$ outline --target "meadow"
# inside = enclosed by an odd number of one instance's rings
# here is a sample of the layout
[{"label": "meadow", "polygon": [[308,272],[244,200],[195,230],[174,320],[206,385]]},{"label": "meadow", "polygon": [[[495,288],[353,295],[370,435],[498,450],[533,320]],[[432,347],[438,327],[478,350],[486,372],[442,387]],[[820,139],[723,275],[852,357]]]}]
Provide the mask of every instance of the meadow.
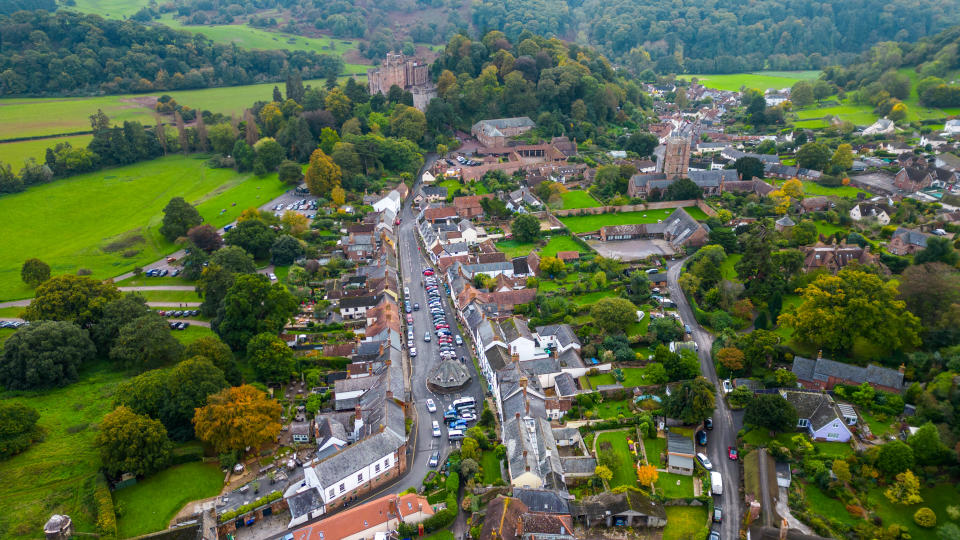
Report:
[{"label": "meadow", "polygon": [[146,0],[76,0],[73,9],[81,12],[97,14],[105,18],[126,18],[133,15],[143,7],[145,7],[150,3]]},{"label": "meadow", "polygon": [[586,191],[574,190],[576,191],[568,191],[561,194],[564,209],[570,209],[589,208],[602,206],[600,202],[593,197]]},{"label": "meadow", "polygon": [[[644,211],[612,213],[605,214],[562,217],[558,219],[573,233],[581,233],[599,230],[603,226],[613,225],[644,224],[657,223],[658,220],[666,220],[676,209],[658,209]],[[703,211],[696,207],[685,207],[684,210],[692,217],[697,220],[704,220],[708,217]]]},{"label": "meadow", "polygon": [[21,454],[0,462],[0,506],[5,510],[0,516],[0,538],[35,538],[52,513],[61,513],[70,515],[78,532],[94,532],[96,518],[92,495],[99,474],[100,458],[93,445],[96,433],[95,426],[111,408],[113,388],[125,375],[115,372],[107,362],[86,366],[81,373],[79,381],[64,388],[41,392],[1,394],[3,399],[21,402],[36,409],[40,414],[39,425],[46,430],[45,440],[35,444]]},{"label": "meadow", "polygon": [[11,165],[14,172],[19,171],[25,161],[31,157],[42,163],[45,158],[46,150],[55,146],[61,142],[68,142],[74,147],[86,147],[92,139],[91,134],[69,136],[0,143],[0,162]]},{"label": "meadow", "polygon": [[666,506],[667,522],[667,526],[663,529],[662,540],[686,540],[692,538],[699,538],[704,537],[707,533],[707,508],[703,507],[689,506]]},{"label": "meadow", "polygon": [[696,77],[701,85],[719,90],[738,91],[743,87],[764,90],[771,88],[780,89],[790,87],[799,80],[816,80],[821,72],[815,71],[765,71],[750,73],[724,74],[705,74],[683,75],[678,78],[689,80]]},{"label": "meadow", "polygon": [[495,244],[497,249],[505,253],[508,258],[512,258],[526,255],[533,251],[538,251],[540,257],[553,256],[554,258],[559,251],[577,251],[582,254],[590,252],[575,242],[571,237],[564,235],[557,235],[551,237],[547,244],[541,248],[537,249],[537,243],[524,243],[513,240],[500,241]]},{"label": "meadow", "polygon": [[231,222],[247,207],[260,205],[283,193],[286,187],[278,181],[275,173],[261,178],[227,169],[208,169],[199,157],[170,156],[160,159],[68,178],[0,198],[0,211],[16,234],[9,234],[0,253],[0,301],[27,298],[34,294],[20,279],[20,268],[24,260],[31,257],[41,258],[51,266],[53,273],[74,273],[80,268],[90,269],[94,277],[106,279],[129,271],[135,266],[148,264],[175,250],[176,246],[164,239],[158,232],[163,208],[171,198],[179,196],[194,204],[207,223],[219,227]]},{"label": "meadow", "polygon": [[140,481],[135,485],[123,488],[114,492],[115,503],[122,507],[123,513],[118,520],[118,537],[128,538],[165,529],[172,518],[186,503],[218,495],[223,486],[224,474],[216,465],[193,462],[169,468]]}]

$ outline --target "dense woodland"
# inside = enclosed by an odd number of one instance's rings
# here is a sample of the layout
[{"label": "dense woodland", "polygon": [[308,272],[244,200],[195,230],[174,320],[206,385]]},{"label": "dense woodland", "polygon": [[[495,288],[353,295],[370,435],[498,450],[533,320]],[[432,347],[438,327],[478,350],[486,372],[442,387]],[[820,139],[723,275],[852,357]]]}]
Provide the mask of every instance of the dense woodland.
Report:
[{"label": "dense woodland", "polygon": [[33,11],[0,17],[0,96],[27,95],[136,92],[229,86],[276,80],[289,70],[299,70],[306,79],[340,74],[344,63],[339,57],[300,51],[246,51],[235,46],[216,44],[204,37],[163,27],[152,27],[131,21],[106,20],[97,16],[65,12]]},{"label": "dense woodland", "polygon": [[906,74],[896,72],[906,68],[917,73],[917,91],[921,104],[933,107],[960,107],[960,89],[955,76],[960,66],[960,26],[954,26],[934,36],[921,39],[916,42],[886,42],[876,45],[856,62],[844,67],[831,67],[824,72],[826,79],[849,91],[861,89],[860,96],[865,100],[877,99],[884,91],[887,96],[903,100],[909,96],[912,83]]}]

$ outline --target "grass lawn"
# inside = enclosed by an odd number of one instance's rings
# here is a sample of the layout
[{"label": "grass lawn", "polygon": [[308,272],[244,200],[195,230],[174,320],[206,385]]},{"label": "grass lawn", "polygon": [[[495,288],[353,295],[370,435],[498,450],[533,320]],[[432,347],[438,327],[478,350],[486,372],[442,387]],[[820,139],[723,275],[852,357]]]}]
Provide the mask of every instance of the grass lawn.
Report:
[{"label": "grass lawn", "polygon": [[538,289],[543,292],[548,292],[555,291],[563,287],[568,287],[581,279],[579,273],[570,273],[559,280],[555,279],[543,279],[539,280]]},{"label": "grass lawn", "polygon": [[647,458],[649,463],[659,468],[666,466],[660,459],[660,454],[666,452],[666,439],[660,438],[644,438],[643,443]]},{"label": "grass lawn", "polygon": [[527,255],[536,248],[536,243],[524,243],[513,240],[504,240],[495,243],[496,248],[507,256],[508,259]]},{"label": "grass lawn", "polygon": [[122,18],[132,16],[146,4],[140,2],[125,0],[77,0],[73,8],[80,12],[97,14],[105,18]]},{"label": "grass lawn", "polygon": [[497,479],[502,479],[500,467],[500,462],[493,451],[486,451],[482,453],[480,464],[483,470],[483,481],[485,485],[492,485]]},{"label": "grass lawn", "polygon": [[88,366],[81,372],[79,381],[63,388],[43,392],[15,394],[11,393],[0,394],[4,400],[18,401],[36,409],[40,414],[39,425],[46,430],[45,440],[35,444],[22,453],[0,462],[0,476],[4,481],[0,486],[0,506],[6,510],[0,517],[0,538],[36,538],[43,525],[54,512],[71,516],[76,531],[91,532],[95,530],[95,505],[92,499],[95,483],[99,474],[100,458],[93,445],[96,432],[94,427],[111,408],[113,387],[124,377],[104,361]]},{"label": "grass lawn", "polygon": [[9,307],[5,308],[0,308],[0,318],[18,318],[25,308],[26,307]]},{"label": "grass lawn", "polygon": [[737,273],[735,269],[735,264],[742,258],[742,254],[737,253],[729,255],[727,257],[721,265],[720,270],[723,278],[732,281],[737,281]]},{"label": "grass lawn", "polygon": [[214,333],[210,328],[194,325],[192,325],[184,330],[180,330],[172,331],[172,335],[184,345],[188,345],[193,342],[203,337],[215,337]]},{"label": "grass lawn", "polygon": [[634,463],[633,456],[629,449],[627,442],[628,431],[615,431],[609,432],[601,433],[596,443],[597,451],[601,453],[600,444],[604,442],[608,442],[612,444],[612,451],[619,459],[619,466],[613,471],[613,476],[609,486],[614,487],[622,485],[637,486],[637,481]]},{"label": "grass lawn", "polygon": [[749,73],[725,74],[713,74],[683,75],[678,78],[689,80],[694,77],[704,86],[721,90],[736,91],[743,87],[765,90],[771,88],[780,89],[790,87],[799,80],[814,80],[819,77],[820,71],[764,71]]},{"label": "grass lawn", "polygon": [[223,486],[224,474],[216,465],[194,462],[168,468],[133,485],[113,492],[115,500],[123,509],[123,515],[118,520],[118,537],[127,538],[165,529],[174,515],[188,502],[217,495]]},{"label": "grass lawn", "polygon": [[806,507],[811,509],[814,512],[823,516],[831,518],[850,526],[854,526],[860,519],[853,516],[847,511],[845,505],[840,501],[830,497],[814,484],[804,482],[803,484],[806,497]]},{"label": "grass lawn", "polygon": [[175,277],[171,276],[159,277],[147,277],[142,275],[138,276],[133,276],[123,280],[114,282],[119,287],[163,286],[191,286],[195,285],[195,281],[189,281],[179,276]]},{"label": "grass lawn", "polygon": [[[80,268],[90,269],[94,278],[106,279],[152,262],[178,248],[158,234],[163,209],[172,197],[180,196],[195,204],[207,223],[219,228],[232,221],[247,207],[261,204],[284,192],[285,187],[274,174],[261,178],[227,169],[207,169],[200,158],[171,156],[159,159],[60,180],[0,198],[0,213],[8,223],[24,224],[23,234],[9,236],[0,252],[0,301],[32,297],[33,291],[20,280],[20,267],[26,258],[39,257],[50,265],[54,274],[73,273]],[[38,209],[43,209],[43,219],[36,219]],[[132,257],[122,255],[132,249]]]},{"label": "grass lawn", "polygon": [[888,416],[882,421],[879,416],[868,413],[861,410],[860,413],[862,420],[866,422],[873,434],[878,437],[882,437],[893,432],[892,426],[893,422]]},{"label": "grass lawn", "polygon": [[916,525],[913,520],[913,515],[920,507],[929,507],[936,513],[938,525],[949,521],[946,511],[946,506],[957,503],[958,492],[955,486],[948,483],[943,483],[932,488],[921,488],[920,493],[924,503],[907,506],[891,503],[883,494],[883,489],[878,487],[870,488],[867,497],[867,504],[873,507],[882,519],[884,528],[894,523],[905,526],[914,538],[929,538],[933,536],[929,529],[924,529]]},{"label": "grass lawn", "polygon": [[[574,233],[581,233],[599,230],[602,226],[613,225],[642,224],[655,223],[659,220],[664,220],[672,214],[675,209],[658,209],[645,211],[612,213],[595,215],[573,216],[558,218],[564,225]],[[693,218],[699,220],[704,220],[708,217],[703,211],[696,207],[687,207],[683,209]]]},{"label": "grass lawn", "polygon": [[835,99],[819,105],[815,105],[795,111],[799,120],[804,121],[818,121],[822,123],[811,122],[816,125],[806,123],[800,124],[806,127],[823,127],[827,125],[826,117],[831,116],[839,117],[843,121],[848,121],[859,126],[866,126],[876,121],[877,116],[869,105],[860,105],[849,102],[840,103]]},{"label": "grass lawn", "polygon": [[609,290],[604,291],[597,291],[572,297],[570,301],[579,306],[586,306],[594,303],[603,298],[615,296],[616,295],[615,291]]},{"label": "grass lawn", "polygon": [[820,450],[821,455],[833,458],[844,458],[854,452],[853,451],[849,444],[838,442],[813,442],[815,447]]},{"label": "grass lawn", "polygon": [[591,385],[595,388],[600,385],[610,385],[618,383],[611,373],[603,373],[601,374],[592,376],[588,376]]},{"label": "grass lawn", "polygon": [[628,336],[643,335],[647,333],[648,326],[650,321],[649,312],[645,312],[643,319],[638,322],[631,323],[626,329],[626,333]]},{"label": "grass lawn", "polygon": [[86,147],[92,139],[92,135],[76,135],[71,136],[41,139],[37,139],[4,143],[0,143],[0,162],[9,164],[15,173],[19,171],[28,158],[35,158],[38,163],[44,163],[46,149],[56,146],[59,142],[68,142],[74,147]]},{"label": "grass lawn", "polygon": [[660,472],[656,484],[657,493],[668,498],[686,498],[693,497],[693,487],[692,476]]},{"label": "grass lawn", "polygon": [[561,194],[564,209],[570,209],[589,208],[602,206],[602,204],[590,195],[587,191],[575,190],[573,191],[568,191]]},{"label": "grass lawn", "polygon": [[202,300],[195,291],[174,291],[162,290],[158,291],[150,290],[145,291],[137,291],[149,302],[169,302],[173,303],[184,302],[201,302]]},{"label": "grass lawn", "polygon": [[[645,380],[646,368],[622,368],[624,380],[621,384],[626,387],[643,386],[650,384]],[[591,384],[595,387],[598,385],[617,384],[617,381],[612,373],[605,373],[589,377]]]},{"label": "grass lawn", "polygon": [[811,195],[835,196],[849,198],[856,198],[859,193],[867,194],[867,192],[852,186],[839,186],[835,187],[823,186],[815,182],[803,181],[804,194]]},{"label": "grass lawn", "polygon": [[590,250],[582,247],[570,236],[562,235],[551,236],[547,244],[538,252],[541,257],[554,256],[561,251],[576,251],[582,254],[591,252]]},{"label": "grass lawn", "polygon": [[706,534],[707,516],[707,508],[704,506],[666,506],[667,524],[663,531],[662,540],[685,540],[702,537],[701,533]]},{"label": "grass lawn", "polygon": [[827,236],[831,236],[837,232],[845,232],[848,230],[843,227],[829,223],[823,220],[815,222],[818,234]]},{"label": "grass lawn", "polygon": [[454,192],[458,189],[461,189],[465,187],[459,180],[455,179],[448,179],[434,184],[439,187],[447,187],[447,199],[452,200]]},{"label": "grass lawn", "polygon": [[15,329],[3,328],[0,331],[0,346],[2,346],[5,341],[15,332]]},{"label": "grass lawn", "polygon": [[620,414],[624,414],[626,417],[632,415],[628,400],[618,400],[614,401],[605,401],[601,403],[596,407],[597,413],[597,417],[605,419],[610,419],[615,418]]},{"label": "grass lawn", "polygon": [[436,532],[428,536],[424,537],[424,540],[455,540],[454,536],[449,530],[445,529]]}]

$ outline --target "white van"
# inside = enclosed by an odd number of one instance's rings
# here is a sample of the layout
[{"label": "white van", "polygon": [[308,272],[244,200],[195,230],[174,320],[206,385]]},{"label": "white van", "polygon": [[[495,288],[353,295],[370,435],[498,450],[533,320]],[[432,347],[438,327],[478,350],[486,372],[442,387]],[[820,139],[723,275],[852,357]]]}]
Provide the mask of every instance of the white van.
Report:
[{"label": "white van", "polygon": [[722,495],[723,492],[722,477],[720,473],[714,470],[711,474],[711,483],[712,491],[713,495]]},{"label": "white van", "polygon": [[457,429],[448,429],[448,440],[462,440],[464,437],[464,431]]}]

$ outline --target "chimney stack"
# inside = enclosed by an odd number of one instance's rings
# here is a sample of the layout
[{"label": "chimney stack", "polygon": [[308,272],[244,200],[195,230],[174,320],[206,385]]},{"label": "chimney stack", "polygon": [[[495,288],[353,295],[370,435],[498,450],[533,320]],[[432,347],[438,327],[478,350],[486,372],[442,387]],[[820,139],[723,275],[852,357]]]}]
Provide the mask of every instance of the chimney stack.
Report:
[{"label": "chimney stack", "polygon": [[517,353],[513,353],[511,356],[511,358],[514,363],[518,363],[519,361],[519,354]]},{"label": "chimney stack", "polygon": [[818,350],[818,354],[817,358],[818,360],[822,359],[822,349],[820,350]]},{"label": "chimney stack", "polygon": [[519,412],[518,412],[514,414],[516,415],[515,416],[517,420],[519,420],[521,416]]},{"label": "chimney stack", "polygon": [[901,363],[898,369],[899,374],[903,374],[905,371],[905,364],[903,363]]},{"label": "chimney stack", "polygon": [[782,519],[779,534],[779,540],[786,540],[788,535],[789,529],[789,524],[786,519]]}]

